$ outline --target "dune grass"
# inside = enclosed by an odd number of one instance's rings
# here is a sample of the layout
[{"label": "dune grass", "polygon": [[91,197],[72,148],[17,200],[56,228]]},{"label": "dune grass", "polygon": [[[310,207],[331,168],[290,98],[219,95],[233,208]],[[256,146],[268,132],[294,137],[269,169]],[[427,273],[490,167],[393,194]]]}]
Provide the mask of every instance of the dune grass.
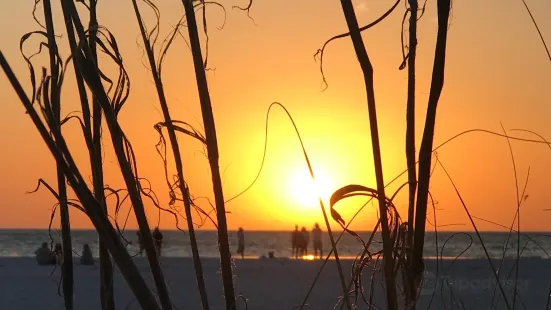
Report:
[{"label": "dune grass", "polygon": [[[60,62],[53,23],[51,5],[49,0],[44,0],[43,3],[50,63],[50,80],[45,82],[42,87],[44,104],[50,106],[52,110],[47,120],[57,130],[61,132],[61,107],[60,92],[61,88],[59,79],[63,77],[60,74],[61,64]],[[67,190],[65,176],[58,162],[57,167],[58,199],[60,213],[63,256],[61,265],[63,294],[65,303],[65,308],[69,310],[73,310],[73,283],[74,279],[73,272],[72,249],[71,241],[70,222],[67,198]],[[49,97],[48,96],[48,87],[49,85]]]},{"label": "dune grass", "polygon": [[[151,2],[145,1],[156,14],[157,18],[155,26],[151,32],[147,34],[144,24],[138,5],[137,1],[133,0],[132,2],[137,19],[145,49],[161,107],[163,113],[164,121],[163,125],[167,128],[178,177],[174,185],[166,177],[171,189],[175,187],[179,188],[181,199],[184,204],[187,223],[194,265],[196,273],[196,279],[203,309],[209,309],[208,297],[203,276],[203,271],[196,239],[191,207],[192,202],[190,197],[189,190],[185,182],[183,165],[179,142],[176,136],[176,129],[169,111],[160,73],[161,66],[161,62],[157,62],[154,55],[153,46],[156,40],[151,41],[151,37],[158,28],[159,16],[157,7]],[[162,56],[166,52],[170,45],[170,41],[163,52],[161,50]],[[170,193],[172,198],[177,196],[174,193]],[[177,33],[178,25],[173,34]]]},{"label": "dune grass", "polygon": [[192,0],[181,0],[184,7],[190,44],[192,52],[194,68],[199,96],[207,148],[207,154],[210,166],[213,189],[216,210],[218,241],[220,256],[223,287],[226,304],[226,309],[232,309],[236,307],[236,302],[233,281],[233,275],[231,261],[231,254],[227,229],[226,211],[219,166],[219,157],[217,137],[215,124],[204,64],[194,8]]}]

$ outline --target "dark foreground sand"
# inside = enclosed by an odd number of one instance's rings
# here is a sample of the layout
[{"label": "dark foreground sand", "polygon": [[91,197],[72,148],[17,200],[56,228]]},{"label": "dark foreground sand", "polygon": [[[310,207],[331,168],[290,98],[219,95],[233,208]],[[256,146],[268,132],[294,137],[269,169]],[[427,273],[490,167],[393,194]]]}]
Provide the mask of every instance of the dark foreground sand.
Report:
[{"label": "dark foreground sand", "polygon": [[[321,261],[306,261],[283,259],[238,259],[235,263],[235,275],[236,292],[247,299],[248,309],[291,309],[300,305],[321,264]],[[436,260],[426,260],[428,285],[423,289],[418,309],[427,309],[433,293],[431,309],[491,309],[493,294],[496,282],[487,260],[457,260],[445,275],[443,268],[449,267],[452,261],[444,261],[437,272]],[[0,309],[63,309],[63,299],[58,294],[59,271],[50,266],[37,266],[33,258],[0,258]],[[517,309],[545,309],[551,276],[551,260],[537,259],[521,259],[518,286]],[[199,296],[196,288],[191,258],[164,258],[162,262],[166,278],[176,309],[200,309]],[[97,266],[82,266],[77,263],[75,267],[75,305],[78,310],[99,310],[99,270]],[[308,302],[308,309],[333,309],[341,293],[335,261],[330,261],[321,276]],[[217,259],[203,259],[204,271],[212,309],[225,309]],[[123,278],[117,273],[115,283],[117,309],[139,309]],[[509,304],[513,302],[512,294],[515,274],[514,268],[509,281],[506,279],[514,265],[514,260],[507,260],[501,270],[503,284],[508,294]],[[377,283],[374,299],[374,309],[386,309],[385,296]],[[140,258],[135,260],[148,281],[152,283],[146,259]],[[503,300],[496,294],[493,309],[507,309]],[[351,261],[344,261],[346,275],[349,280]],[[363,279],[367,287],[371,271],[366,269]],[[369,309],[364,303],[359,302],[358,309]],[[238,309],[246,309],[241,300]],[[495,266],[499,266],[499,261],[494,261]]]}]

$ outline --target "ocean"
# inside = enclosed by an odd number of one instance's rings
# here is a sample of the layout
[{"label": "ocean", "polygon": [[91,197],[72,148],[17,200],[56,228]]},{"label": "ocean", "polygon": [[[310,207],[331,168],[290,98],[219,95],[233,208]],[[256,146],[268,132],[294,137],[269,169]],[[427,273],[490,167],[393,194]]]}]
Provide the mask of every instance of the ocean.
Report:
[{"label": "ocean", "polygon": [[[461,259],[472,259],[485,258],[484,250],[474,232],[431,232],[426,234],[425,245],[425,257],[430,258],[440,257],[446,259],[452,259],[457,257]],[[44,242],[60,242],[60,232],[52,229],[51,234],[46,230],[0,230],[0,257],[34,257],[34,251]],[[267,256],[269,252],[274,252],[275,257],[291,257],[291,231],[245,231],[245,254],[247,258],[257,258],[261,256]],[[500,259],[505,254],[505,258],[515,258],[517,254],[517,233],[499,232],[481,232],[485,247],[491,258]],[[521,258],[551,258],[551,233],[539,232],[522,233],[520,242]],[[191,257],[191,251],[188,233],[170,230],[164,231],[163,256],[172,257]],[[72,230],[73,256],[79,256],[83,245],[88,243],[94,255],[98,256],[98,237],[94,230]],[[217,231],[196,231],[201,257],[212,258],[218,257],[217,238]],[[345,258],[352,258],[359,254],[362,249],[361,243],[353,236],[345,234],[338,245],[339,255]],[[123,235],[130,243],[127,247],[132,256],[138,253],[136,230],[126,230]],[[236,230],[229,232],[231,249],[234,254],[237,247]],[[382,248],[381,239],[377,234],[369,251],[374,252]],[[328,234],[324,233],[323,238],[323,247],[325,252],[331,248]],[[360,236],[366,240],[369,236],[369,232],[359,232]],[[312,253],[311,242],[308,251]]]}]

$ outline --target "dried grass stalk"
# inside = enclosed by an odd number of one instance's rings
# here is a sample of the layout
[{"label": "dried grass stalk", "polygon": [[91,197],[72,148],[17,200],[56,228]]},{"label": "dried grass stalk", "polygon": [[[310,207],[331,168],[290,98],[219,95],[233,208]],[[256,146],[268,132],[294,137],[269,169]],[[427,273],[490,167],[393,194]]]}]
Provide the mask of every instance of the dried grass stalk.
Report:
[{"label": "dried grass stalk", "polygon": [[[58,163],[56,164],[60,215],[63,255],[61,264],[62,280],[62,285],[65,308],[68,310],[73,310],[73,287],[74,283],[71,236],[70,222],[67,198],[67,189],[65,177],[62,169]],[[60,74],[60,65],[57,60],[58,51],[52,17],[52,13],[50,0],[44,0],[43,3],[45,20],[49,51],[50,67],[50,103],[52,107],[54,120],[51,120],[51,125],[56,127],[55,129],[61,132],[61,111],[60,88],[59,78]]]},{"label": "dried grass stalk", "polygon": [[117,113],[121,107],[113,106],[102,85],[99,72],[96,65],[93,61],[93,56],[91,52],[90,47],[87,43],[87,38],[79,16],[73,1],[69,0],[62,0],[62,7],[70,16],[75,28],[80,42],[81,50],[76,54],[73,53],[73,57],[77,64],[88,86],[94,95],[102,110],[110,133],[113,146],[117,159],[139,227],[142,239],[161,304],[163,309],[172,309],[172,305],[158,257],[153,242],[153,240],[145,212],[145,208],[141,196],[141,185],[137,178],[137,171],[131,146],[117,120]]},{"label": "dried grass stalk", "polygon": [[433,147],[433,142],[435,126],[437,105],[444,85],[444,76],[446,49],[449,17],[451,6],[450,0],[438,0],[437,4],[438,24],[438,28],[430,92],[424,129],[421,146],[419,154],[419,175],[416,208],[414,240],[411,266],[416,288],[421,282],[424,268],[423,255],[427,209]]},{"label": "dried grass stalk", "polygon": [[86,182],[79,171],[63,137],[60,132],[54,128],[48,128],[41,119],[6,60],[2,52],[0,50],[0,66],[3,70],[42,138],[55,159],[62,169],[68,182],[82,205],[82,211],[86,212],[92,223],[98,232],[104,239],[109,250],[120,270],[137,299],[143,309],[159,309],[157,302],[154,296],[147,286],[139,271],[127,251],[115,229],[105,214],[101,209],[101,205],[97,201],[87,186]]},{"label": "dried grass stalk", "polygon": [[365,86],[367,94],[367,101],[375,170],[377,186],[379,206],[379,212],[381,219],[381,226],[383,243],[384,269],[388,309],[393,310],[398,310],[397,294],[396,290],[392,241],[390,238],[390,233],[387,215],[387,207],[385,199],[385,189],[382,166],[375,101],[373,77],[373,69],[366,50],[363,41],[359,28],[353,5],[351,0],[341,0],[342,9],[345,17],[355,51],[363,73]]},{"label": "dried grass stalk", "polygon": [[[178,176],[177,184],[183,199],[186,216],[193,259],[196,275],[196,279],[203,309],[209,309],[208,297],[203,276],[202,264],[200,259],[191,210],[191,200],[188,189],[185,182],[183,165],[180,148],[176,135],[175,127],[170,113],[164,91],[159,68],[156,64],[154,52],[143,22],[138,6],[137,1],[133,0],[132,2],[139,26],[144,46],[149,62],[163,114],[165,124],[168,131],[171,146]],[[157,10],[153,3],[147,3],[155,10]]]},{"label": "dried grass stalk", "polygon": [[236,305],[231,262],[231,252],[229,246],[224,198],[219,167],[219,156],[215,124],[208,87],[200,42],[194,8],[192,0],[182,0],[185,11],[188,27],[189,38],[192,52],[195,72],[199,94],[203,121],[207,146],[208,157],[211,171],[216,211],[218,230],[217,228],[223,286],[226,305],[226,310],[235,309]]}]

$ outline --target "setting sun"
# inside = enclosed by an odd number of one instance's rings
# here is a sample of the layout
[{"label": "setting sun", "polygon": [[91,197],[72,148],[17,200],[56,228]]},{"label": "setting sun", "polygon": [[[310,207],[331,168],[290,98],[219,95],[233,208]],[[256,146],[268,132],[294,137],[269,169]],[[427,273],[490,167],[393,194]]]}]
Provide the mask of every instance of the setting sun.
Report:
[{"label": "setting sun", "polygon": [[319,205],[318,198],[321,196],[324,201],[331,195],[331,185],[328,176],[323,172],[314,172],[316,180],[313,180],[306,169],[302,171],[296,171],[290,176],[288,184],[289,187],[287,192],[290,193],[291,197],[298,207],[304,210],[319,210]]}]

